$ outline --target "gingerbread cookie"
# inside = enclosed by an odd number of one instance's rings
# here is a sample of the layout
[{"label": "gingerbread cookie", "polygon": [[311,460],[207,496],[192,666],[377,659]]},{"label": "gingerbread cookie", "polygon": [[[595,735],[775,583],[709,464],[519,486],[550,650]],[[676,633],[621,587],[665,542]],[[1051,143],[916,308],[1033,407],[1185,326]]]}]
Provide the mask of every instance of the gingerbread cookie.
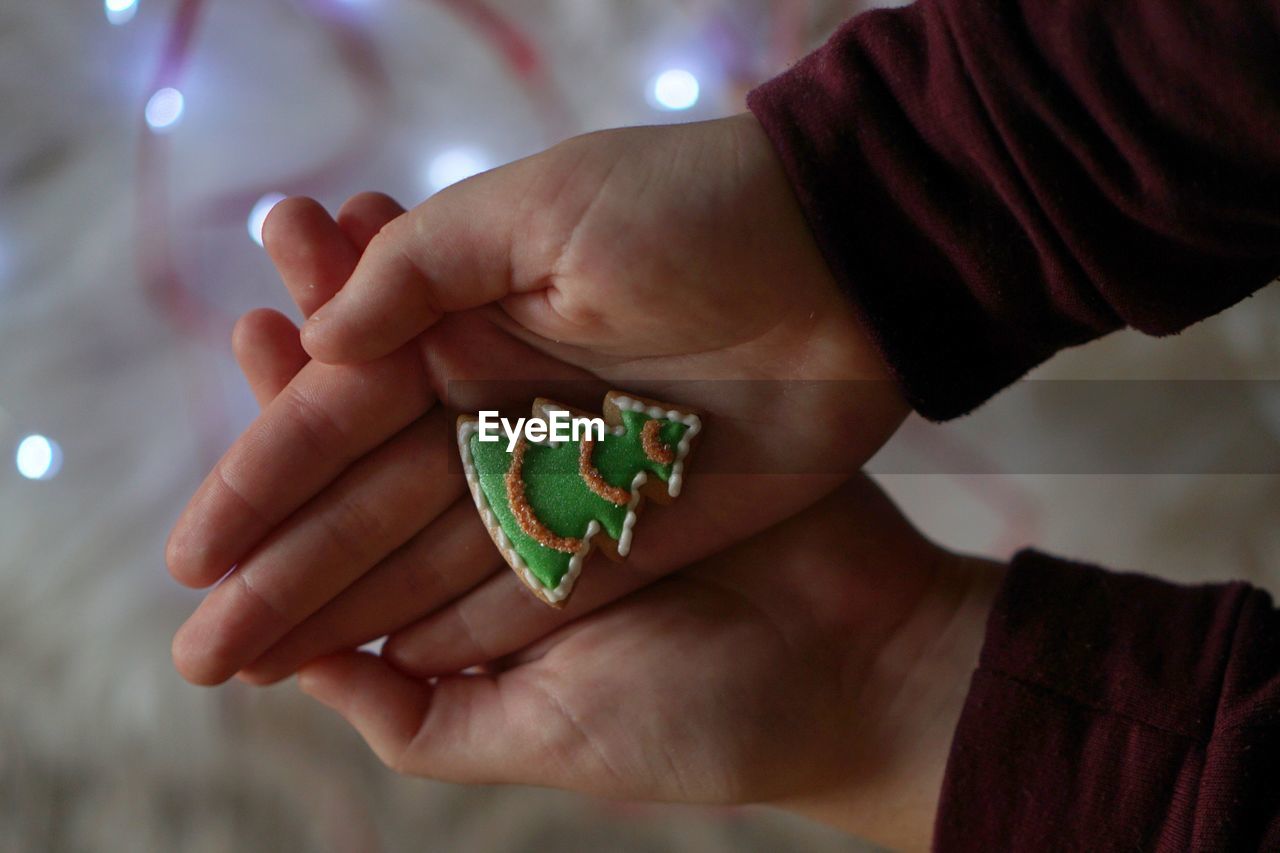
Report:
[{"label": "gingerbread cookie", "polygon": [[474,500],[489,533],[505,560],[535,595],[552,606],[562,607],[573,588],[589,553],[595,547],[617,561],[630,552],[637,513],[644,497],[666,504],[680,493],[692,445],[702,426],[698,415],[686,409],[613,391],[606,395],[601,419],[543,399],[535,400],[532,418],[513,424],[491,412],[461,416],[457,423],[457,437],[464,471]]}]

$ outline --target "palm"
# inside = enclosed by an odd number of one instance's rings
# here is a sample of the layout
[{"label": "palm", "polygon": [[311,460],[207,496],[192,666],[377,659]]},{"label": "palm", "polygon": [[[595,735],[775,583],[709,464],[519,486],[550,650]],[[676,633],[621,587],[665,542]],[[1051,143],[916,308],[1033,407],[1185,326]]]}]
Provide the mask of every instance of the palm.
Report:
[{"label": "palm", "polygon": [[[772,405],[779,395],[773,383],[698,382],[683,380],[659,383],[632,380],[626,389],[669,399],[683,399],[692,393],[711,419],[698,450],[697,469],[675,507],[648,512],[637,531],[634,551],[623,566],[590,565],[565,614],[550,611],[530,596],[506,573],[473,512],[467,511],[433,536],[468,543],[459,549],[470,555],[450,568],[465,578],[498,575],[454,602],[418,601],[416,614],[433,614],[405,636],[415,638],[400,644],[401,663],[428,674],[446,673],[513,651],[560,624],[735,543],[801,510],[844,481],[848,474],[831,452],[868,455],[882,436],[846,432],[820,415],[822,399],[804,400],[804,389],[792,393],[793,407]],[[603,390],[613,383],[531,349],[508,333],[501,319],[483,311],[452,315],[421,339],[423,363],[450,404],[464,411],[525,406],[540,392],[588,409],[599,405]],[[360,637],[344,637],[350,643],[362,642],[401,627],[403,620],[390,612],[384,620],[368,624]],[[357,585],[332,607],[339,611],[357,608],[363,590]],[[449,483],[458,502],[469,504],[464,482],[455,474]],[[457,465],[451,456],[435,466],[441,470]],[[465,622],[465,636],[454,633]],[[465,381],[448,381],[455,376],[470,377]],[[448,444],[442,453],[457,452]]]},{"label": "palm", "polygon": [[814,781],[796,777],[814,770],[813,765],[796,767],[795,754],[812,754],[811,727],[796,725],[797,718],[829,713],[831,708],[798,707],[796,698],[838,694],[839,672],[830,660],[799,659],[776,622],[761,610],[758,594],[749,599],[720,585],[715,572],[676,576],[570,627],[544,657],[505,674],[504,698],[518,707],[533,707],[554,736],[553,749],[573,769],[574,777],[561,783],[615,797],[726,803],[776,798]]},{"label": "palm", "polygon": [[[716,122],[673,128],[632,128],[579,138],[479,180],[510,185],[510,192],[524,201],[502,226],[520,236],[512,244],[510,293],[501,301],[506,312],[542,342],[557,341],[580,348],[570,359],[583,366],[634,372],[637,364],[661,376],[754,375],[796,378],[816,371],[796,368],[813,360],[817,344],[843,339],[850,316],[796,210],[785,205],[790,192],[758,129],[741,122]],[[851,372],[856,367],[829,357],[819,370]],[[760,359],[764,347],[774,358]]]},{"label": "palm", "polygon": [[[816,800],[867,771],[858,765],[887,715],[876,663],[930,591],[937,556],[868,480],[857,479],[815,507],[744,544],[582,619],[509,659],[497,674],[444,677],[433,687],[362,654],[321,661],[304,670],[304,687],[343,710],[386,760],[399,770],[461,781],[501,781],[550,785],[617,797],[715,803]],[[392,636],[383,657],[399,665],[402,637]]]}]

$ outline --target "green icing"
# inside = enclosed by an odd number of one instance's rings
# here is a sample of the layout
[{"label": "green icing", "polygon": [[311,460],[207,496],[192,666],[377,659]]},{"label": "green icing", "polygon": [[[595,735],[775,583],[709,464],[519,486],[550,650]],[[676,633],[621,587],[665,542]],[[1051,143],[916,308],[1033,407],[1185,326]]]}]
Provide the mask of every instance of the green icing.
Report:
[{"label": "green icing", "polygon": [[[579,475],[579,442],[570,441],[554,446],[530,443],[525,452],[522,471],[526,498],[541,523],[559,536],[581,538],[594,519],[606,534],[616,540],[621,536],[628,507],[612,504],[592,492]],[[546,548],[521,530],[506,497],[505,477],[511,462],[505,435],[497,442],[482,442],[474,435],[470,437],[470,449],[480,486],[499,525],[527,566],[545,588],[555,589],[568,570],[572,555]],[[645,471],[667,483],[672,466],[655,463],[645,455],[641,438],[643,425],[650,418],[642,412],[621,412],[625,432],[619,436],[609,432],[593,448],[593,461],[603,480],[611,485],[629,489],[637,473]],[[676,447],[688,426],[664,418],[658,435],[669,447]]]}]

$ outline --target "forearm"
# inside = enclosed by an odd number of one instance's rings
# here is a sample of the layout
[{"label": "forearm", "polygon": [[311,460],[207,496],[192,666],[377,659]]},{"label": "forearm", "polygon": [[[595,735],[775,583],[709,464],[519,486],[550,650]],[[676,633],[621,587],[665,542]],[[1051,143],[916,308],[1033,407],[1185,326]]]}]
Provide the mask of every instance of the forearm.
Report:
[{"label": "forearm", "polygon": [[847,731],[831,734],[832,751],[849,755],[849,772],[838,784],[775,804],[893,848],[947,850],[1105,846],[1132,849],[1271,849],[1280,844],[1280,658],[1280,617],[1267,595],[1245,585],[1179,586],[1145,576],[1113,573],[1025,550],[1008,565],[939,553],[935,579],[870,659],[848,644],[857,692]]},{"label": "forearm", "polygon": [[926,416],[945,419],[967,411],[1059,349],[1127,325],[1152,334],[1172,333],[1241,299],[1280,273],[1280,75],[1280,8],[1275,4],[1004,0],[992,3],[922,0],[910,7],[860,15],[796,67],[753,92],[748,103],[773,139],[827,262],[869,326],[915,408]]},{"label": "forearm", "polygon": [[1041,849],[1048,847],[1130,849],[1275,849],[1280,842],[1280,669],[1280,620],[1267,595],[1244,584],[1181,586],[1139,575],[1113,573],[1025,551],[1015,557],[993,607],[980,660],[954,737],[936,823],[935,847],[946,850]]},{"label": "forearm", "polygon": [[867,666],[869,671],[862,674],[849,725],[854,746],[850,777],[841,785],[816,796],[777,804],[781,807],[895,849],[923,849],[928,847],[952,741],[979,658],[988,616],[1006,567],[1001,563],[956,555],[936,549],[938,564],[934,578],[904,621],[897,627]]}]

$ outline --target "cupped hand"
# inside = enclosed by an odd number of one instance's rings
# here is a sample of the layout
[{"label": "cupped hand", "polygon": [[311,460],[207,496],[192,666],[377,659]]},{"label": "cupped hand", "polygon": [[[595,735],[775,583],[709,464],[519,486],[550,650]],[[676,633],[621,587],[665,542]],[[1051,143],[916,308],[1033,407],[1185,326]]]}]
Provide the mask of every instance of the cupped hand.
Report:
[{"label": "cupped hand", "polygon": [[[896,427],[907,410],[819,257],[768,143],[751,117],[695,125],[621,130],[585,136],[450,188],[379,228],[353,236],[304,201],[281,205],[266,224],[267,245],[292,291],[311,310],[329,300],[303,331],[311,353],[342,364],[311,362],[300,370],[203,483],[171,535],[167,559],[175,577],[197,587],[212,584],[234,567],[175,638],[175,659],[188,679],[216,684],[238,671],[260,682],[283,678],[309,657],[379,636],[422,616],[419,666],[446,673],[520,649],[563,623],[752,534],[817,500],[871,455]],[[554,613],[529,596],[503,567],[465,499],[446,412],[436,403],[452,379],[525,379],[530,401],[542,380],[587,379],[698,408],[707,414],[704,438],[677,506],[648,512],[626,565],[587,569],[566,610]],[[502,408],[515,401],[481,383],[450,400],[461,409]]]},{"label": "cupped hand", "polygon": [[392,635],[381,657],[354,652],[318,659],[300,672],[302,689],[345,716],[386,764],[400,772],[468,783],[510,782],[561,787],[610,797],[703,803],[774,802],[895,846],[926,846],[951,737],[979,651],[986,615],[1000,574],[993,565],[950,555],[920,537],[872,482],[860,475],[815,506],[739,545],[566,626],[479,674],[450,675],[430,681],[400,665],[406,636]]},{"label": "cupped hand", "polygon": [[[486,674],[427,679],[404,653],[421,641],[414,628],[391,636],[381,658],[350,652],[318,660],[303,669],[302,688],[344,715],[389,765],[403,772],[469,782],[519,782],[558,786],[607,796],[705,803],[771,802],[899,849],[926,847],[949,747],[999,576],[999,566],[951,555],[922,538],[873,484],[860,475],[821,503],[740,545],[570,624],[486,668]],[[270,402],[306,361],[294,325],[273,311],[247,315],[236,331],[237,354],[258,400]]]}]

